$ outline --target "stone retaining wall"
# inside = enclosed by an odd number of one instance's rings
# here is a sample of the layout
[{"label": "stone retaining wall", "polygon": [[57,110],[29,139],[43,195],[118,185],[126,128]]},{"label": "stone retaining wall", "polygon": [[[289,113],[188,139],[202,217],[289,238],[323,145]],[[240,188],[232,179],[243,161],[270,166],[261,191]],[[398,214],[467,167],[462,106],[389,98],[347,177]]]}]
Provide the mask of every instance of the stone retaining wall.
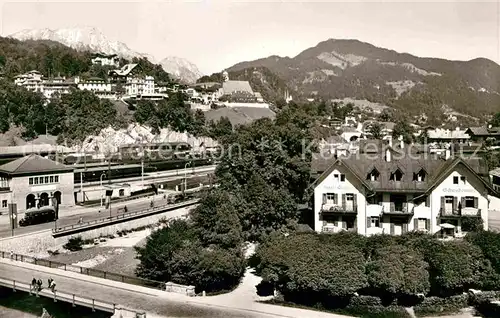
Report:
[{"label": "stone retaining wall", "polygon": [[182,285],[170,282],[166,282],[168,283],[165,283],[165,290],[168,292],[172,292],[180,294],[183,294],[191,297],[196,296],[195,291],[195,286],[190,286]]},{"label": "stone retaining wall", "polygon": [[57,238],[52,237],[52,230],[47,230],[9,237],[0,239],[0,251],[13,251],[14,253],[33,256],[33,254],[45,253],[49,250],[57,250],[62,251],[62,245],[66,244],[71,237],[76,237],[80,236],[84,239],[92,239],[104,236],[115,235],[118,231],[131,230],[139,227],[153,225],[157,224],[161,219],[166,218],[170,219],[175,218],[185,217],[191,208],[197,207],[195,205],[161,213],[142,218],[102,227],[97,229]]}]

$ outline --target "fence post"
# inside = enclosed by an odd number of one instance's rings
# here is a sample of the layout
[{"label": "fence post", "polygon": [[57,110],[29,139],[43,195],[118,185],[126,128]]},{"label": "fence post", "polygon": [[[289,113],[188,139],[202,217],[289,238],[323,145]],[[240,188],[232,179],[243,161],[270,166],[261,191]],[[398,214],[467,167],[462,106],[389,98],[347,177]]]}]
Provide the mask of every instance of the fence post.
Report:
[{"label": "fence post", "polygon": [[95,312],[95,301],[96,300],[92,299],[92,311]]},{"label": "fence post", "polygon": [[24,262],[24,257],[25,256],[21,255],[21,262]]},{"label": "fence post", "polygon": [[49,268],[52,268],[52,261],[49,261]]},{"label": "fence post", "polygon": [[72,297],[72,307],[76,307],[75,302],[75,294],[73,294]]},{"label": "fence post", "polygon": [[16,292],[16,282],[17,281],[13,280],[13,292]]},{"label": "fence post", "polygon": [[104,279],[106,279],[106,273],[108,272],[104,271]]},{"label": "fence post", "polygon": [[53,291],[54,295],[54,302],[57,302],[56,290]]},{"label": "fence post", "polygon": [[66,271],[67,270],[66,265],[65,263],[64,265],[64,270]]}]

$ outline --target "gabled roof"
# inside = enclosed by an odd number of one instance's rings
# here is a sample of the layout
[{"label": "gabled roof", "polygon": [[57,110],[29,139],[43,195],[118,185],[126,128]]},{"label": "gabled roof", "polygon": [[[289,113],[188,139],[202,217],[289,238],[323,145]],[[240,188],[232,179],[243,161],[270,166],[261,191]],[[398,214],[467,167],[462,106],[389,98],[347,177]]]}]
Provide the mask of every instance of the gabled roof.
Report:
[{"label": "gabled roof", "polygon": [[[490,184],[479,175],[483,173],[483,168],[480,161],[476,159],[464,159],[459,157],[446,160],[440,156],[424,154],[418,157],[406,155],[393,159],[387,162],[383,155],[363,154],[358,153],[355,156],[343,158],[327,160],[322,160],[328,162],[328,169],[316,171],[322,173],[314,183],[315,184],[321,182],[324,178],[330,174],[337,165],[342,165],[348,168],[371,191],[384,191],[417,192],[426,193],[436,186],[440,180],[449,174],[457,164],[462,163],[485,184],[487,188],[494,192]],[[313,156],[312,169],[324,169],[326,165],[321,159]],[[413,174],[418,172],[423,169],[428,176],[424,181],[418,182],[413,180]],[[399,169],[403,174],[402,180],[397,182],[390,180],[390,174]],[[366,180],[368,174],[376,169],[380,174],[376,181]]]},{"label": "gabled roof", "polygon": [[120,76],[128,76],[132,70],[133,70],[139,65],[137,64],[127,64],[122,67],[122,68],[118,70],[113,70],[109,72],[112,73],[113,73]]},{"label": "gabled roof", "polygon": [[20,158],[0,166],[0,172],[6,173],[10,175],[21,175],[34,173],[47,172],[72,171],[74,169],[65,165],[40,156],[35,154],[32,154],[27,156]]},{"label": "gabled roof", "polygon": [[231,94],[239,92],[246,92],[250,94],[254,95],[254,93],[248,81],[240,81],[228,80],[230,81],[223,82],[223,88],[224,94]]}]

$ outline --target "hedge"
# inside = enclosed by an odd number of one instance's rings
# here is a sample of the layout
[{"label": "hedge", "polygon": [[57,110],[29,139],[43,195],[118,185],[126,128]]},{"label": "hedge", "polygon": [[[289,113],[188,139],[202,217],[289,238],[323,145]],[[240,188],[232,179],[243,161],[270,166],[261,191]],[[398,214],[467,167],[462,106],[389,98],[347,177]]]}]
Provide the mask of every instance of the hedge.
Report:
[{"label": "hedge", "polygon": [[358,316],[362,318],[411,318],[411,315],[407,312],[405,308],[398,306],[383,306],[382,301],[379,297],[369,296],[364,296],[355,296],[351,298],[347,307],[342,310],[344,313]]},{"label": "hedge", "polygon": [[469,304],[475,307],[477,313],[486,318],[495,318],[500,317],[500,307],[496,304],[492,304],[492,301],[498,300],[500,297],[500,291],[486,291],[475,294],[470,294],[469,299]]},{"label": "hedge", "polygon": [[421,317],[439,314],[441,315],[446,314],[453,314],[459,312],[460,310],[469,306],[469,296],[466,294],[462,294],[444,298],[436,297],[429,297],[425,298],[422,302],[414,307],[414,311],[417,316]]}]

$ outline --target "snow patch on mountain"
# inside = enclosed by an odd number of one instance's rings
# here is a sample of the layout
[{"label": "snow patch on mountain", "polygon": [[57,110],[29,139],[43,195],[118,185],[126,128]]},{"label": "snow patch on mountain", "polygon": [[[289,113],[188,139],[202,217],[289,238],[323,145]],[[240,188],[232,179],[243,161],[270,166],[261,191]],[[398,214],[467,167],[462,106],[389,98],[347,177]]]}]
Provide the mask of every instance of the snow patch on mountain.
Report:
[{"label": "snow patch on mountain", "polygon": [[100,30],[94,27],[84,26],[86,27],[76,27],[56,29],[50,29],[46,28],[42,29],[26,29],[15,33],[9,36],[19,40],[50,40],[61,43],[78,50],[86,50],[94,52],[100,52],[108,54],[116,54],[119,56],[129,59],[136,57],[145,57],[154,63],[154,59],[151,55],[137,52],[131,49],[124,43],[107,38]]},{"label": "snow patch on mountain", "polygon": [[380,64],[387,65],[396,66],[400,66],[407,69],[408,70],[413,73],[416,73],[423,76],[442,76],[442,74],[434,72],[429,72],[425,70],[421,69],[410,63],[405,63],[387,62],[383,62]]},{"label": "snow patch on mountain", "polygon": [[352,54],[346,54],[344,55],[334,51],[330,52],[324,52],[317,56],[317,58],[327,63],[345,70],[347,67],[359,65],[368,59],[365,57]]},{"label": "snow patch on mountain", "polygon": [[197,82],[195,81],[204,75],[199,71],[196,65],[183,58],[173,56],[169,56],[159,62],[165,71],[184,82],[191,84]]}]

